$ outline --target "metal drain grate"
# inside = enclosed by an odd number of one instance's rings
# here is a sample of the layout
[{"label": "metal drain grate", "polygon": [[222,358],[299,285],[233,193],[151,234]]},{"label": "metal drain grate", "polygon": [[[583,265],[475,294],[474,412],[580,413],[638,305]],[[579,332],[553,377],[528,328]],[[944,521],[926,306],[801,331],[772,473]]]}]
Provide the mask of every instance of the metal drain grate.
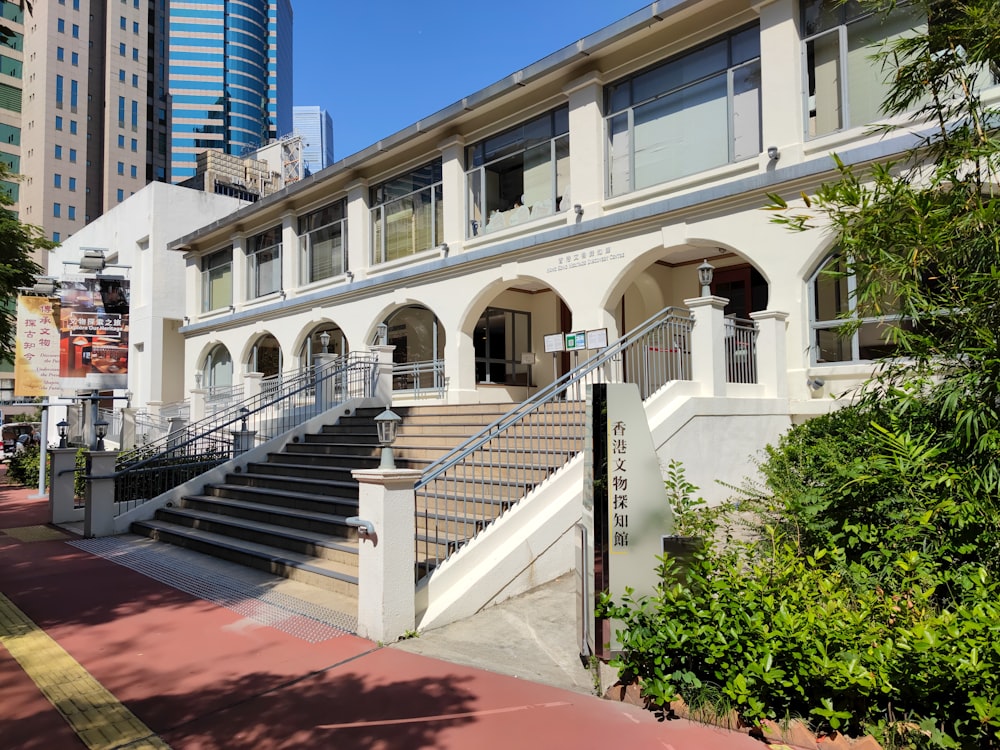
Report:
[{"label": "metal drain grate", "polygon": [[109,537],[69,541],[69,545],[133,570],[174,588],[226,608],[250,620],[276,629],[311,643],[316,643],[355,632],[358,627],[355,617],[281,593],[265,590],[259,583],[242,579],[237,575],[201,567],[189,558],[180,559],[147,541]]}]

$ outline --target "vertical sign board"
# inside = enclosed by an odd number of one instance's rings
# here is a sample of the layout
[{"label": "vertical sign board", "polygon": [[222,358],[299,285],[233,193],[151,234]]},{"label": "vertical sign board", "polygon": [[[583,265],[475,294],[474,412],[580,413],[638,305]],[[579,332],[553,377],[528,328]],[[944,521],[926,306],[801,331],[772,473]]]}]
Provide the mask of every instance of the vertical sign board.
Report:
[{"label": "vertical sign board", "polygon": [[[593,401],[588,410],[593,419],[585,463],[590,472],[584,494],[584,518],[593,514],[593,590],[592,612],[601,594],[608,593],[614,602],[621,602],[628,587],[638,596],[653,594],[658,583],[658,558],[662,553],[662,536],[672,534],[673,519],[666,497],[664,482],[637,384],[596,384],[588,389],[588,398]],[[592,630],[594,652],[601,658],[608,658],[621,649],[614,634],[621,624],[595,618]]]},{"label": "vertical sign board", "polygon": [[60,344],[60,373],[63,391],[71,393],[81,389],[123,389],[128,387],[129,281],[123,278],[103,277],[64,278],[61,285]]},{"label": "vertical sign board", "polygon": [[15,382],[14,395],[25,398],[54,397],[60,394],[60,336],[58,319],[59,304],[49,297],[20,295],[17,301],[15,368],[14,372]]}]

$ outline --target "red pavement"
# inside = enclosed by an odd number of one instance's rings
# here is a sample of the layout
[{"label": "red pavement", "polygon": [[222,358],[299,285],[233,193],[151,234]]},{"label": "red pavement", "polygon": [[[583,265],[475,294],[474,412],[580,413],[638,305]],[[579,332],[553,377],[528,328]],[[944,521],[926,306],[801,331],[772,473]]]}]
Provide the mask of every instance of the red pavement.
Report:
[{"label": "red pavement", "polygon": [[[439,748],[530,750],[537,748],[666,748],[670,750],[760,750],[762,744],[743,735],[683,721],[659,722],[651,713],[635,707],[387,648],[349,634],[314,645],[272,628],[251,623],[230,610],[196,598],[60,541],[20,542],[2,530],[46,523],[47,500],[30,498],[38,489],[0,486],[0,591],[65,649],[128,708],[175,750],[314,748],[390,749]],[[10,655],[0,645],[0,750],[78,750],[85,746]]]}]

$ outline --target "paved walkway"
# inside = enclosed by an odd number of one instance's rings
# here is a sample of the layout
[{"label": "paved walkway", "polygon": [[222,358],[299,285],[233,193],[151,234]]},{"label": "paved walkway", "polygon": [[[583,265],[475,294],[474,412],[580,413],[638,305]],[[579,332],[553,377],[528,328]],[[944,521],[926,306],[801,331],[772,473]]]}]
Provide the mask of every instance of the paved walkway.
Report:
[{"label": "paved walkway", "polygon": [[[756,750],[761,744],[745,736],[683,721],[659,723],[651,713],[582,693],[461,664],[370,642],[325,623],[303,629],[303,619],[314,621],[313,610],[290,607],[281,582],[272,580],[269,599],[258,592],[248,598],[199,596],[113,561],[115,556],[87,551],[72,535],[46,525],[47,501],[32,497],[38,489],[0,486],[0,747],[4,750],[37,750],[137,748],[222,749],[358,748],[363,749],[463,748],[666,748],[676,750]],[[275,621],[274,609],[287,613]]]}]

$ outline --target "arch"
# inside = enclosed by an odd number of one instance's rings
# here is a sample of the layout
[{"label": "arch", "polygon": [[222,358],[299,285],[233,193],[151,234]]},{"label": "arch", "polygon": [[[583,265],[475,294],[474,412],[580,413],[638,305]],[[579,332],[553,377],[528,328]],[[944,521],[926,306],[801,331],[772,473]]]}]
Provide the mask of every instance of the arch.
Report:
[{"label": "arch", "polygon": [[346,335],[339,325],[330,321],[321,321],[314,324],[301,335],[296,343],[296,353],[297,363],[300,370],[311,367],[315,355],[323,353],[322,336],[325,332],[330,337],[326,353],[342,356],[350,351]]},{"label": "arch", "polygon": [[392,354],[395,370],[393,385],[394,390],[440,390],[444,388],[444,353],[446,341],[445,327],[435,313],[427,306],[417,303],[396,306],[383,317],[382,321],[387,329],[387,343],[395,347]]},{"label": "arch", "polygon": [[212,342],[206,346],[206,349],[200,370],[202,374],[202,386],[210,390],[229,387],[233,385],[234,368],[232,355],[227,347],[219,342]]},{"label": "arch", "polygon": [[247,372],[261,372],[265,378],[279,375],[283,368],[283,353],[277,338],[269,332],[262,332],[248,345],[243,361]]}]

